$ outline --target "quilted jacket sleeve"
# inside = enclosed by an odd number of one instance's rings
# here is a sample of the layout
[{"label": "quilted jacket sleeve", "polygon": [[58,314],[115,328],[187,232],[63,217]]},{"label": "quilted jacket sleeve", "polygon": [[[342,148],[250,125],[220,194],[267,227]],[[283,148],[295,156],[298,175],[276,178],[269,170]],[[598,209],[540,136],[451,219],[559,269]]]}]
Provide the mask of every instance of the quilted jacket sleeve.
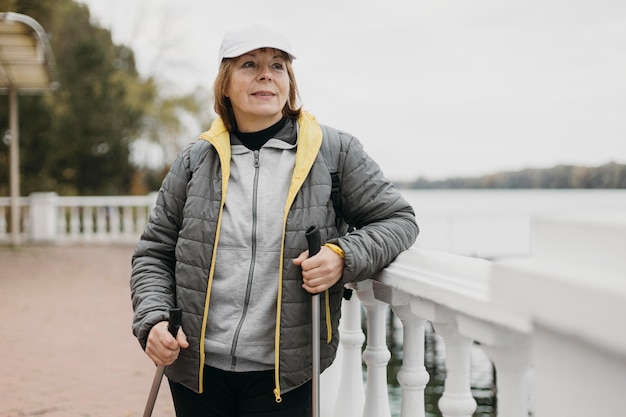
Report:
[{"label": "quilted jacket sleeve", "polygon": [[342,143],[340,160],[343,165],[341,183],[341,205],[343,218],[357,229],[335,241],[345,252],[345,265],[343,279],[344,283],[358,281],[370,278],[394,260],[399,253],[409,248],[415,241],[419,232],[413,209],[391,182],[385,178],[377,163],[367,155],[361,144],[356,138],[340,133]]},{"label": "quilted jacket sleeve", "polygon": [[175,249],[182,218],[182,213],[186,198],[187,173],[189,168],[189,146],[179,154],[165,178],[159,191],[155,207],[150,214],[148,223],[139,241],[132,258],[132,271],[130,281],[132,303],[134,312],[133,323],[133,332],[144,349],[150,329],[157,323],[168,319],[168,309],[175,306]]}]

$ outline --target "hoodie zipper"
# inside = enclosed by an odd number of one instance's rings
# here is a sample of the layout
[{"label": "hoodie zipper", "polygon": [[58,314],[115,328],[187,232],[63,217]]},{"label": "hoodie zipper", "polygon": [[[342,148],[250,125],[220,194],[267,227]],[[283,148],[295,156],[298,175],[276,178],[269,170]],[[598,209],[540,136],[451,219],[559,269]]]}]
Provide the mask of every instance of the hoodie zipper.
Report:
[{"label": "hoodie zipper", "polygon": [[255,169],[252,202],[252,219],[251,242],[251,260],[247,279],[247,283],[242,313],[234,334],[230,355],[232,359],[231,364],[231,371],[235,371],[236,363],[236,358],[235,354],[241,329],[246,319],[249,307],[254,273],[254,268],[256,263],[257,241],[257,196],[260,166],[259,155],[259,150],[255,150],[253,165]]}]

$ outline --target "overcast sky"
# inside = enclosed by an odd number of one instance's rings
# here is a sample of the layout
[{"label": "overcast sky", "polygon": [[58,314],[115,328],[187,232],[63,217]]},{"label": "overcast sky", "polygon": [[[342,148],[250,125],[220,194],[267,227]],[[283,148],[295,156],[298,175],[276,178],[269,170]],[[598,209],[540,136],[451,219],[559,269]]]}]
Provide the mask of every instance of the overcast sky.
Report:
[{"label": "overcast sky", "polygon": [[129,45],[135,51],[140,72],[170,81],[173,91],[187,92],[199,85],[210,90],[217,68],[217,53],[224,31],[256,21],[276,28],[290,37],[297,57],[294,66],[304,108],[316,115],[319,121],[355,134],[391,179],[408,180],[422,176],[432,179],[454,176],[470,176],[529,167],[542,168],[564,163],[594,166],[614,161],[626,164],[626,0],[318,0],[306,3],[294,0],[241,1],[166,0],[80,0],[89,6],[95,22],[112,31],[115,42]]}]

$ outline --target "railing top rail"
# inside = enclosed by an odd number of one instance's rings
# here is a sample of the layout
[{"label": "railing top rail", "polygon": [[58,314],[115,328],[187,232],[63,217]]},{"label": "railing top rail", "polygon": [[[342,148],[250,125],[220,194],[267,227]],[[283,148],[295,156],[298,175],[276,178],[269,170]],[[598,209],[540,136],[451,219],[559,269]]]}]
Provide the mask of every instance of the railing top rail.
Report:
[{"label": "railing top rail", "polygon": [[378,274],[374,279],[378,283],[398,290],[412,297],[427,300],[455,311],[498,325],[517,331],[526,332],[530,331],[530,324],[523,316],[515,315],[493,301],[491,293],[491,273],[493,262],[483,259],[469,257],[414,247],[399,255],[394,262]]},{"label": "railing top rail", "polygon": [[56,202],[58,206],[78,206],[82,207],[97,206],[133,206],[154,204],[156,199],[151,195],[145,196],[85,196],[81,197],[63,196],[56,197]]},{"label": "railing top rail", "polygon": [[[156,197],[152,194],[141,196],[58,196],[53,193],[41,193],[44,194],[50,194],[48,197],[53,200],[57,206],[75,206],[79,207],[92,206],[130,206],[151,205],[156,201]],[[18,204],[22,206],[29,206],[33,198],[38,196],[34,194],[27,197],[18,197]],[[11,197],[0,197],[0,206],[9,206],[11,203]]]},{"label": "railing top rail", "polygon": [[[18,197],[17,199],[18,205],[23,206],[27,206],[31,203],[29,197]],[[10,206],[11,202],[11,197],[0,197],[0,206]]]}]

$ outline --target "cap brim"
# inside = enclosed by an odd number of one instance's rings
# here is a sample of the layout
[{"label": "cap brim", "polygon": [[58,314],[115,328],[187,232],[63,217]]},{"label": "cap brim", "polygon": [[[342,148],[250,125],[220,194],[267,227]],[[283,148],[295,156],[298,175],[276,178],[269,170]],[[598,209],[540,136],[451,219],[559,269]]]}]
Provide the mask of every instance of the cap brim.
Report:
[{"label": "cap brim", "polygon": [[285,52],[292,60],[296,58],[293,54],[283,48],[276,46],[269,46],[263,43],[253,44],[255,43],[244,46],[241,46],[237,48],[234,48],[226,52],[222,57],[222,59],[227,58],[235,58],[257,49],[264,48],[270,48],[279,50]]}]

